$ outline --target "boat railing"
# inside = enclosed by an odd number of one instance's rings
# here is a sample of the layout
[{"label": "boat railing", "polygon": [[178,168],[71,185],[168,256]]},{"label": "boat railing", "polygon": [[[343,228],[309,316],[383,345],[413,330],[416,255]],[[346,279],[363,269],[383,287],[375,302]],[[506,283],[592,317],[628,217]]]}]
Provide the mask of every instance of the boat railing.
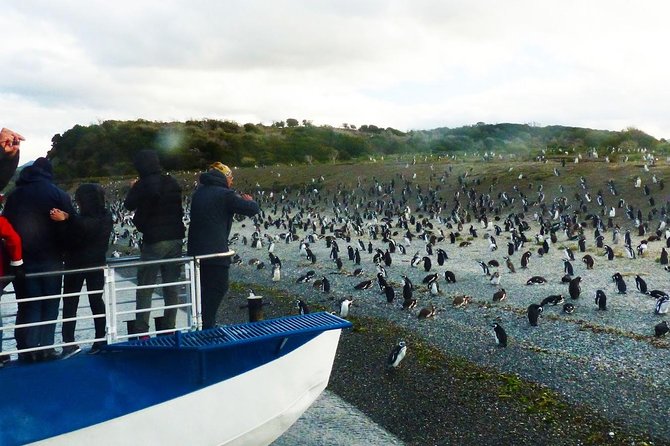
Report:
[{"label": "boat railing", "polygon": [[[110,258],[104,266],[26,274],[27,279],[54,276],[62,277],[72,274],[80,274],[102,270],[105,280],[102,294],[105,310],[104,316],[91,313],[88,298],[91,294],[99,294],[102,290],[89,290],[86,285],[78,292],[65,293],[18,299],[11,283],[5,289],[0,300],[0,312],[1,356],[7,356],[54,348],[61,348],[73,345],[85,345],[103,341],[110,344],[126,341],[131,338],[169,334],[175,331],[190,331],[202,329],[202,309],[200,301],[200,260],[218,257],[231,256],[233,251],[223,253],[201,256],[186,256],[169,259],[143,261],[136,257]],[[16,323],[18,305],[38,301],[42,302],[56,298],[59,302],[59,310],[57,319],[26,323]],[[15,330],[56,324],[54,344],[18,349],[16,343]],[[173,263],[179,264],[180,273],[177,280],[170,282],[159,282],[148,285],[137,285],[137,269],[146,266],[159,266]],[[63,299],[80,296],[76,317],[63,318]],[[144,309],[136,309],[136,292],[142,289],[152,289],[151,307]],[[150,319],[150,326],[147,331],[137,332],[134,326],[136,314],[148,312],[156,317]],[[75,342],[62,342],[62,323],[76,321]],[[173,310],[177,312],[175,327],[164,327],[156,321],[167,310]],[[168,287],[176,287],[178,300],[176,304],[166,305],[162,296],[163,290]],[[95,338],[94,319],[105,317],[105,338]],[[5,282],[11,281],[11,276],[0,277]]]}]

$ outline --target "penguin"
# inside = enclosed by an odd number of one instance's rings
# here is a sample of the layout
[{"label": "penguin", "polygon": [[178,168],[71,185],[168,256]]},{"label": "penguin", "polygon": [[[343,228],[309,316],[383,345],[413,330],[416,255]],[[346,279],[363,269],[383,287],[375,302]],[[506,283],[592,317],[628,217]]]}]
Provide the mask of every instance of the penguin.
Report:
[{"label": "penguin", "polygon": [[436,308],[432,302],[429,307],[422,308],[418,314],[418,316],[417,314],[418,319],[426,319],[434,317],[436,313]]},{"label": "penguin", "polygon": [[530,285],[541,284],[547,283],[547,281],[544,277],[540,276],[532,276],[526,283],[526,285]]},{"label": "penguin", "polygon": [[612,260],[614,259],[614,252],[612,248],[608,245],[604,245],[605,253],[607,255],[607,259],[611,261]]},{"label": "penguin", "polygon": [[492,326],[496,343],[499,347],[503,348],[507,347],[507,335],[504,329],[501,325],[497,323],[493,323]]},{"label": "penguin", "polygon": [[366,290],[372,287],[373,283],[373,281],[371,280],[365,280],[354,286],[356,287],[353,287],[357,290]]},{"label": "penguin", "polygon": [[439,266],[443,266],[445,262],[448,258],[447,254],[443,249],[439,248],[437,250],[437,262]]},{"label": "penguin", "polygon": [[501,281],[500,275],[496,270],[491,276],[490,280],[491,285],[495,285],[496,286],[500,284],[500,279]]},{"label": "penguin", "polygon": [[563,295],[558,294],[560,295],[551,295],[542,300],[541,304],[539,305],[543,307],[549,304],[553,305],[554,306],[564,303],[564,299]]},{"label": "penguin", "polygon": [[508,242],[507,247],[508,245],[508,256],[512,256],[514,254],[516,246],[515,245],[513,242]]},{"label": "penguin", "polygon": [[395,296],[395,292],[394,288],[387,284],[384,288],[384,292],[387,302],[388,303],[392,303],[394,300]]},{"label": "penguin", "polygon": [[[668,263],[668,254],[665,248],[662,248],[662,250],[660,256],[660,264],[663,265],[667,265]],[[669,241],[670,239],[670,238],[668,239]]]},{"label": "penguin", "polygon": [[361,264],[361,257],[360,253],[358,249],[356,249],[354,253],[354,264],[359,265]]},{"label": "penguin", "polygon": [[427,272],[431,270],[432,266],[432,262],[430,258],[431,257],[425,256],[422,259],[423,263],[424,271]]},{"label": "penguin", "polygon": [[626,294],[627,290],[627,286],[621,274],[617,273],[612,277],[615,281],[617,288],[619,294]]},{"label": "penguin", "polygon": [[435,296],[441,294],[438,281],[436,279],[429,282],[429,290],[431,295]]},{"label": "penguin", "polygon": [[379,272],[378,274],[377,272],[377,281],[378,287],[380,292],[383,293],[385,288],[388,284],[383,273]]},{"label": "penguin", "polygon": [[515,268],[513,263],[509,257],[507,256],[503,257],[506,261],[506,265],[510,273],[515,273]]},{"label": "penguin", "polygon": [[410,263],[411,268],[412,267],[418,267],[418,265],[422,262],[422,258],[417,251],[411,260]]},{"label": "penguin", "polygon": [[578,241],[578,243],[579,251],[583,253],[584,252],[586,251],[586,244],[585,239],[584,237],[580,237]]},{"label": "penguin", "polygon": [[304,300],[300,299],[296,301],[296,307],[298,310],[300,315],[310,314],[310,310],[308,306]]},{"label": "penguin", "polygon": [[660,337],[666,334],[670,331],[670,328],[667,321],[663,321],[656,325],[655,326],[655,335],[656,337]]},{"label": "penguin", "polygon": [[362,275],[363,271],[363,269],[361,268],[357,268],[353,271],[352,275],[355,277],[358,277]]},{"label": "penguin", "polygon": [[656,302],[655,309],[655,314],[667,314],[670,309],[670,298],[667,294],[665,296],[658,298]]},{"label": "penguin", "polygon": [[538,320],[541,315],[543,311],[543,307],[541,305],[537,304],[530,304],[527,310],[527,315],[529,322],[531,326],[538,326]]},{"label": "penguin", "polygon": [[493,302],[500,302],[504,301],[507,297],[506,289],[502,288],[501,289],[497,291],[493,294],[493,299],[492,297]]},{"label": "penguin", "polygon": [[323,293],[329,293],[331,289],[331,285],[329,280],[324,276],[323,276],[321,280],[321,284],[320,288]]},{"label": "penguin", "polygon": [[577,276],[570,281],[569,286],[569,293],[571,298],[574,299],[578,299],[580,295],[581,291],[581,285],[580,287],[581,277]]},{"label": "penguin", "polygon": [[490,275],[490,271],[488,265],[485,263],[481,261],[477,261],[480,266],[484,275],[488,276]]},{"label": "penguin", "polygon": [[406,276],[402,276],[403,286],[403,299],[407,300],[412,298],[413,290],[413,285],[410,279]]},{"label": "penguin", "polygon": [[566,275],[573,276],[574,274],[573,266],[569,260],[564,260],[564,271]]},{"label": "penguin", "polygon": [[575,259],[573,251],[569,247],[565,247],[564,249],[564,253],[566,257],[566,259],[570,261],[574,261]]},{"label": "penguin", "polygon": [[409,297],[410,298],[406,298],[403,300],[402,309],[405,310],[411,309],[416,307],[417,301],[415,298]]},{"label": "penguin", "polygon": [[569,303],[565,303],[563,306],[563,312],[567,314],[571,314],[574,312],[575,308],[575,307],[573,304]]},{"label": "penguin", "polygon": [[452,271],[446,270],[448,271],[445,271],[444,275],[446,283],[456,283],[456,279],[455,275]]},{"label": "penguin", "polygon": [[352,305],[353,301],[353,300],[350,296],[349,298],[345,298],[340,301],[339,310],[339,317],[343,318],[347,318],[349,314],[351,305]]},{"label": "penguin", "polygon": [[589,270],[593,269],[594,264],[594,260],[592,256],[588,254],[587,254],[582,257],[582,261],[585,263],[587,270]]},{"label": "penguin", "polygon": [[401,340],[393,347],[388,357],[387,362],[387,367],[392,369],[398,367],[406,355],[407,351],[407,346],[405,341]]},{"label": "penguin", "polygon": [[281,280],[281,264],[273,264],[272,271],[272,282],[276,282]]},{"label": "penguin", "polygon": [[648,291],[646,282],[638,275],[636,275],[635,278],[636,286],[638,290],[639,291],[644,294],[647,294],[647,290]]},{"label": "penguin", "polygon": [[308,271],[307,273],[300,277],[296,280],[296,283],[306,283],[310,281],[314,277],[316,273],[313,271]]},{"label": "penguin", "polygon": [[600,289],[596,291],[595,298],[595,302],[598,307],[598,309],[603,311],[607,310],[606,302],[607,300],[605,293],[601,290]]},{"label": "penguin", "polygon": [[452,305],[454,308],[458,308],[463,307],[470,303],[472,297],[467,295],[456,295],[452,301]]},{"label": "penguin", "polygon": [[527,252],[524,252],[521,258],[521,265],[522,269],[526,269],[528,267],[530,256],[531,258],[531,252],[529,251],[525,251]]}]

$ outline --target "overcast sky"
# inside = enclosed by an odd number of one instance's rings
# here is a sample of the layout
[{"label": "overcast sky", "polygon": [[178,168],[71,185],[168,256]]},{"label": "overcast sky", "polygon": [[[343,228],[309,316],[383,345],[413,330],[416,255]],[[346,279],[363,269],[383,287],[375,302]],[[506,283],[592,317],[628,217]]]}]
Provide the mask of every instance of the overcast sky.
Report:
[{"label": "overcast sky", "polygon": [[670,3],[663,1],[533,1],[413,0],[409,1],[227,0],[20,1],[3,2],[2,14],[0,102],[3,111],[0,125],[21,132],[28,140],[22,144],[22,162],[47,154],[52,136],[78,124],[87,125],[110,119],[166,121],[209,118],[268,124],[289,118],[312,120],[315,125],[369,124],[406,130],[505,122],[567,125],[616,130],[634,126],[658,138],[670,138],[670,54]]}]

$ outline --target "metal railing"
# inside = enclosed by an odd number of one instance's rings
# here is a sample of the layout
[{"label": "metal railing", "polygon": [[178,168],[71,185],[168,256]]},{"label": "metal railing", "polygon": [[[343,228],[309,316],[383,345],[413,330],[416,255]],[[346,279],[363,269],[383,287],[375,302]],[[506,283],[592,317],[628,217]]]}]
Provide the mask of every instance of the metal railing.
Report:
[{"label": "metal railing", "polygon": [[[67,270],[26,274],[26,278],[32,278],[102,271],[105,279],[102,295],[105,309],[105,338],[95,338],[94,319],[104,316],[92,314],[87,297],[92,294],[99,294],[101,290],[88,290],[88,283],[80,292],[65,293],[18,299],[12,285],[7,286],[0,300],[0,331],[2,338],[0,355],[5,357],[18,354],[73,345],[84,345],[103,341],[109,344],[120,342],[140,336],[154,336],[180,331],[198,330],[202,328],[202,308],[200,300],[200,260],[217,257],[232,256],[234,251],[203,256],[147,261],[141,261],[136,257],[109,259],[105,266]],[[57,319],[21,324],[16,324],[16,318],[19,304],[44,300],[59,299],[59,310]],[[177,262],[180,266],[180,274],[177,281],[161,283],[137,286],[137,268],[149,265],[163,265]],[[14,334],[15,330],[42,326],[56,323],[54,344],[18,349]],[[149,312],[161,317],[166,309],[177,311],[176,326],[160,329],[151,317],[149,330],[139,332],[130,329],[138,313]],[[63,297],[80,296],[76,317],[63,318]],[[136,309],[136,294],[137,290],[150,288],[154,290],[151,297],[151,307],[144,309]],[[62,342],[62,327],[64,322],[76,322],[75,342]],[[177,287],[178,304],[165,305],[161,291],[167,287]],[[11,280],[11,277],[0,277],[0,279]]]}]

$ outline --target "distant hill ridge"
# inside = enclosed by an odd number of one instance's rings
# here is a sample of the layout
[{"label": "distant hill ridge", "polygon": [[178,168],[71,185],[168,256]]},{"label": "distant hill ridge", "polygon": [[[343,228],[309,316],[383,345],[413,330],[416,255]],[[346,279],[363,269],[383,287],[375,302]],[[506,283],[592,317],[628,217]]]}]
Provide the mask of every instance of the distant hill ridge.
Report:
[{"label": "distant hill ridge", "polygon": [[670,144],[664,139],[657,139],[635,128],[613,131],[561,126],[541,126],[508,123],[496,124],[479,123],[469,126],[403,132],[389,127],[383,128],[369,124],[358,127],[344,123],[341,127],[316,126],[305,120],[300,123],[295,119],[276,122],[270,126],[249,123],[241,125],[234,121],[209,120],[176,122],[124,121],[109,121],[87,126],[78,125],[52,138],[52,147],[47,156],[53,161],[55,173],[62,179],[68,179],[135,174],[131,161],[135,152],[144,149],[154,149],[160,152],[163,165],[167,170],[200,169],[209,162],[220,160],[235,166],[243,166],[363,160],[371,157],[416,154],[446,155],[460,153],[512,153],[525,156],[535,156],[542,150],[557,153],[595,149],[603,153],[614,148],[619,152],[635,152],[642,148],[659,153],[670,152]]}]

